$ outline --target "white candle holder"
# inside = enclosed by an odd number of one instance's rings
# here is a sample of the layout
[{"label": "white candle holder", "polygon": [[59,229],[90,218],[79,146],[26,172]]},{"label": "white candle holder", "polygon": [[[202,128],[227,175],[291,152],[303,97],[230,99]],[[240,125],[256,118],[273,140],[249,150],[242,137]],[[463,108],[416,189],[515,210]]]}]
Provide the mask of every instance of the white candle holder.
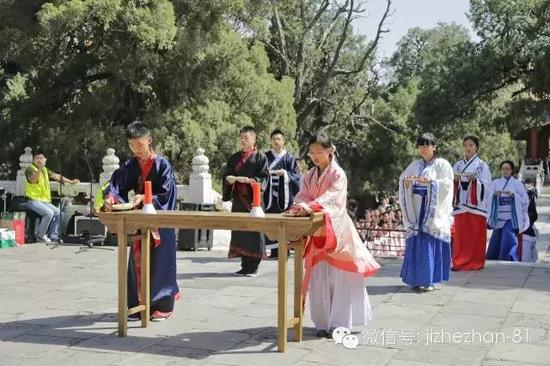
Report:
[{"label": "white candle holder", "polygon": [[260,206],[256,206],[258,207],[253,207],[251,211],[250,212],[250,216],[252,217],[256,217],[261,218],[265,217],[265,213],[264,212]]},{"label": "white candle holder", "polygon": [[156,209],[155,209],[153,204],[152,203],[150,204],[144,204],[143,209],[142,207],[142,212],[148,214],[156,214]]}]

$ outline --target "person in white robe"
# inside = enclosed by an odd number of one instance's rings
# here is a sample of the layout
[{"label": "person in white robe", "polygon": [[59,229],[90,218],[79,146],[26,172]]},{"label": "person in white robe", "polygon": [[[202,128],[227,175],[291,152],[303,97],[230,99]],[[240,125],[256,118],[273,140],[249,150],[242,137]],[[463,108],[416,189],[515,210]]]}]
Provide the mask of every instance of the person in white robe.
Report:
[{"label": "person in white robe", "polygon": [[449,279],[451,257],[450,248],[452,213],[453,185],[453,172],[452,167],[448,161],[438,156],[435,138],[432,133],[424,133],[417,140],[417,149],[421,159],[413,161],[405,170],[400,177],[400,202],[403,213],[403,221],[406,231],[406,246],[404,259],[401,271],[401,279],[415,291],[428,292],[434,290],[434,284]]},{"label": "person in white robe", "polygon": [[484,267],[487,241],[487,223],[488,209],[492,196],[491,190],[492,177],[489,167],[479,156],[479,138],[470,134],[463,139],[464,157],[454,165],[453,170],[455,175],[454,200],[454,223],[452,233],[452,270],[457,271],[479,270]]},{"label": "person in white robe", "polygon": [[494,180],[492,184],[492,189],[493,193],[491,205],[490,215],[488,223],[493,230],[486,257],[488,259],[510,261],[521,261],[521,254],[520,242],[518,235],[527,230],[530,224],[528,213],[529,201],[528,195],[524,184],[516,179],[513,175],[515,167],[513,161],[503,161],[500,165],[502,177]]}]

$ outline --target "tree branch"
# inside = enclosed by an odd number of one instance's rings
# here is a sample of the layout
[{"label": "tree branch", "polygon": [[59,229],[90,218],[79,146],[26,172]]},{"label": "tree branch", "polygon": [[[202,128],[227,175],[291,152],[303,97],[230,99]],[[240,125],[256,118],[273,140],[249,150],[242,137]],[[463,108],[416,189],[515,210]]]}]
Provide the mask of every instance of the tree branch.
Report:
[{"label": "tree branch", "polygon": [[274,0],[272,3],[274,22],[276,28],[280,46],[279,55],[284,65],[284,72],[283,70],[284,75],[289,75],[289,69],[287,53],[286,41],[284,32],[277,7]]},{"label": "tree branch", "polygon": [[361,72],[364,68],[367,61],[378,45],[379,42],[383,33],[387,33],[389,31],[382,28],[386,20],[390,15],[392,0],[386,0],[386,8],[378,24],[376,35],[373,41],[363,56],[359,64],[355,69],[351,70],[335,70],[334,73],[336,75],[344,75],[355,74]]},{"label": "tree branch", "polygon": [[311,30],[314,26],[319,20],[323,14],[327,9],[329,5],[329,0],[324,0],[323,2],[317,11],[314,17],[305,28],[304,31],[304,36],[311,31]]},{"label": "tree branch", "polygon": [[[261,40],[261,43],[275,53],[281,61],[285,63],[285,67],[288,68],[288,60],[285,54],[271,43],[263,40]],[[284,74],[288,74],[288,70],[287,72]]]},{"label": "tree branch", "polygon": [[332,19],[330,23],[323,33],[321,40],[318,45],[317,49],[323,48],[322,47],[325,43],[334,28],[334,27],[339,19],[341,14],[345,13],[346,9],[343,7],[339,7],[338,11],[335,14]]}]

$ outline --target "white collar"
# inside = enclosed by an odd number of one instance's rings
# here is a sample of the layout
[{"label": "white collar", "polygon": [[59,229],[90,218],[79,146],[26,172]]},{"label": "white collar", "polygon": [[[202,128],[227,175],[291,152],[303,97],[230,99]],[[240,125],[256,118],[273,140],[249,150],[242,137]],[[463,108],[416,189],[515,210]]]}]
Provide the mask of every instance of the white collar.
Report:
[{"label": "white collar", "polygon": [[463,161],[466,165],[467,164],[471,162],[478,157],[478,154],[474,154],[472,157],[472,158],[467,161],[465,157],[464,156]]},{"label": "white collar", "polygon": [[288,152],[285,151],[287,150],[283,148],[283,150],[279,153],[275,152],[272,148],[271,151],[275,158],[279,158],[283,156]]}]

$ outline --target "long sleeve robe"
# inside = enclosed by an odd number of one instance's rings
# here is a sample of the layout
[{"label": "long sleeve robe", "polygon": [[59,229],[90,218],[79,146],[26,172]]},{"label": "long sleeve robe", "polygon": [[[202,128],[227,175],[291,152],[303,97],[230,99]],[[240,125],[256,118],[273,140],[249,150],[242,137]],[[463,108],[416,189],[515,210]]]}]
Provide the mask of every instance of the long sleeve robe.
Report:
[{"label": "long sleeve robe", "polygon": [[[137,194],[143,194],[143,179],[152,181],[153,204],[156,210],[174,210],[176,206],[176,183],[173,171],[170,163],[164,156],[156,155],[154,161],[147,177],[143,178],[141,168],[136,158],[131,159],[113,173],[110,184],[106,191],[106,197],[112,197],[118,202],[128,202],[128,193],[133,190]],[[179,296],[179,290],[176,280],[176,238],[174,229],[159,229],[160,244],[151,248],[150,279],[151,311],[152,315],[157,311],[164,313],[169,313],[173,310],[175,297]],[[139,305],[140,259],[140,246],[135,243],[131,246],[128,270],[128,306],[133,307]]]}]

